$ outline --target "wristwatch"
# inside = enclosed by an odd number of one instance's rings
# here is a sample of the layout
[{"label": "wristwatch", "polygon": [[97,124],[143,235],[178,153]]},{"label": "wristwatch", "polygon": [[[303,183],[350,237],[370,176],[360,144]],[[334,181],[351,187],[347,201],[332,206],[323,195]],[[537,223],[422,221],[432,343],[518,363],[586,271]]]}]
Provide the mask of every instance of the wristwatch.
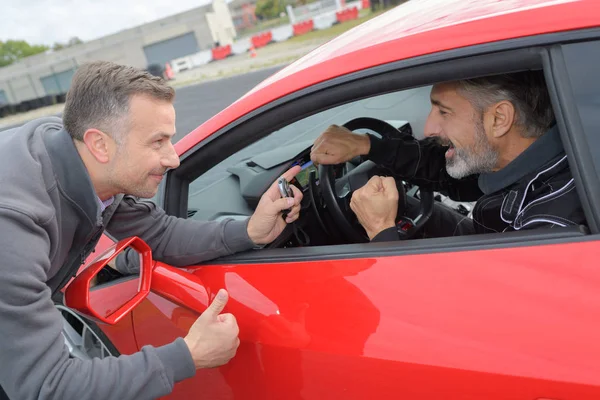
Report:
[{"label": "wristwatch", "polygon": [[399,221],[396,224],[396,229],[399,236],[400,240],[403,240],[408,238],[412,236],[411,234],[415,226],[415,225],[414,221],[410,218],[406,217],[401,217]]}]

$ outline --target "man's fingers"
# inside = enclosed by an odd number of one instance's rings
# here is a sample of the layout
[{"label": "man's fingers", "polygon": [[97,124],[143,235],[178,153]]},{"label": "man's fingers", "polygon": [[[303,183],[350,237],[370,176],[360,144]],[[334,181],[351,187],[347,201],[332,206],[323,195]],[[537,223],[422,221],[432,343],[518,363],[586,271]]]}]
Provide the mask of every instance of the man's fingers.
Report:
[{"label": "man's fingers", "polygon": [[278,213],[282,211],[287,210],[291,208],[295,205],[295,199],[293,198],[281,198],[279,199],[274,201],[273,204],[275,208],[275,213]]},{"label": "man's fingers", "polygon": [[391,188],[396,187],[396,183],[394,178],[392,177],[383,177],[381,180],[384,187],[385,188]]},{"label": "man's fingers", "polygon": [[354,193],[359,193],[356,195],[363,196],[368,196],[372,195],[381,191],[383,187],[381,182],[381,178],[378,176],[372,176],[369,180],[365,185],[355,191]]},{"label": "man's fingers", "polygon": [[224,289],[220,289],[212,303],[209,305],[207,309],[203,314],[207,314],[215,319],[222,312],[228,301],[228,292]]},{"label": "man's fingers", "polygon": [[376,176],[371,177],[371,178],[368,183],[371,187],[377,190],[377,191],[383,188],[382,179],[380,176],[374,175]]},{"label": "man's fingers", "polygon": [[301,190],[299,189],[294,185],[290,185],[290,187],[294,195],[294,201],[296,205],[300,203],[303,197],[303,194]]},{"label": "man's fingers", "polygon": [[395,179],[392,177],[386,177],[382,179],[382,183],[384,191],[388,193],[398,193],[398,191]]},{"label": "man's fingers", "polygon": [[321,145],[324,140],[324,137],[322,133],[315,141],[312,146],[311,151],[317,150],[320,145]]},{"label": "man's fingers", "polygon": [[[269,188],[266,193],[269,198],[274,201],[277,199],[281,198],[281,194],[278,185],[278,179],[276,179]],[[282,176],[289,182],[294,178],[297,173],[301,171],[301,166],[294,166],[284,173]]]},{"label": "man's fingers", "polygon": [[357,210],[356,207],[357,197],[356,190],[351,197],[350,206],[351,210],[356,214]]},{"label": "man's fingers", "polygon": [[294,197],[280,198],[273,201],[273,213],[277,214],[283,211],[290,210],[288,214],[292,214],[299,211],[300,207],[300,203],[303,197],[302,193],[295,185],[290,185],[291,190],[294,194]]},{"label": "man's fingers", "polygon": [[298,219],[300,213],[301,207],[301,201],[303,197],[303,193],[297,187],[292,185],[291,188],[294,194],[294,204],[288,214],[286,218],[286,223],[290,223]]},{"label": "man's fingers", "polygon": [[288,224],[295,222],[299,217],[299,215],[297,214],[295,215],[291,215],[285,218],[287,219],[285,221],[287,225]]},{"label": "man's fingers", "polygon": [[295,205],[288,214],[285,221],[289,223],[295,221],[299,216],[301,208],[300,205]]},{"label": "man's fingers", "polygon": [[302,168],[300,166],[296,165],[285,172],[282,176],[283,177],[289,182],[300,172]]},{"label": "man's fingers", "polygon": [[316,164],[321,165],[330,165],[339,164],[339,156],[337,155],[323,153],[311,152],[311,161]]},{"label": "man's fingers", "polygon": [[225,314],[220,314],[218,317],[218,321],[224,324],[231,325],[232,329],[233,329],[232,333],[236,335],[239,334],[239,327],[237,323],[237,321],[234,315],[230,313],[223,313]]},{"label": "man's fingers", "polygon": [[294,214],[296,215],[289,215],[286,218],[285,222],[288,224],[295,222],[299,217],[299,214]]}]

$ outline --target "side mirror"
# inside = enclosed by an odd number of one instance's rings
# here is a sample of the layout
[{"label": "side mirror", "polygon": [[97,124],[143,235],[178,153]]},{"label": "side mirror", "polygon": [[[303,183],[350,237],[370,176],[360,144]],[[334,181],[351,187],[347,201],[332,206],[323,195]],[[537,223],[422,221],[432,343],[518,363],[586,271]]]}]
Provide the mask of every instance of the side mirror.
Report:
[{"label": "side mirror", "polygon": [[[107,249],[95,259],[69,284],[64,293],[64,301],[66,306],[93,320],[109,324],[116,324],[146,298],[150,290],[152,274],[152,270],[154,266],[150,247],[141,239],[137,237],[132,237],[120,241]],[[92,283],[97,274],[119,255],[128,250],[134,252],[139,256],[139,275],[128,276],[114,284],[110,284],[93,287]]]}]

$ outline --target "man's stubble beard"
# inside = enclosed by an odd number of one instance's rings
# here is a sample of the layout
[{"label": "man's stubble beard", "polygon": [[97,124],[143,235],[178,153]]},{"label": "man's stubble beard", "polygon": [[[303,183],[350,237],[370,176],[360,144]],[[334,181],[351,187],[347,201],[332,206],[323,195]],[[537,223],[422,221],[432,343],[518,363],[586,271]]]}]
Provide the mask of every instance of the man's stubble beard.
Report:
[{"label": "man's stubble beard", "polygon": [[498,152],[488,141],[483,124],[483,112],[479,116],[474,118],[476,140],[472,147],[468,149],[459,149],[455,147],[455,153],[453,157],[446,162],[446,169],[449,175],[456,179],[461,179],[470,175],[492,172],[496,166],[499,156]]},{"label": "man's stubble beard", "polygon": [[131,180],[124,176],[124,170],[129,168],[127,161],[127,153],[123,146],[119,146],[115,155],[115,159],[109,167],[109,183],[116,192],[120,194],[130,195],[141,198],[152,198],[156,193],[149,190],[144,184],[150,180],[148,179],[142,183],[132,183]]}]

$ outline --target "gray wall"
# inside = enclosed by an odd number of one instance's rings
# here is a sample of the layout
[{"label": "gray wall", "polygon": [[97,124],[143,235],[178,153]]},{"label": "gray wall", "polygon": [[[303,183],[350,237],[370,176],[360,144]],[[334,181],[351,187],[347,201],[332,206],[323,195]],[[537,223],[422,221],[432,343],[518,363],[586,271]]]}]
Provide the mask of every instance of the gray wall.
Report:
[{"label": "gray wall", "polygon": [[212,47],[213,40],[205,15],[213,9],[209,5],[194,9],[137,27],[129,29],[66,49],[56,52],[49,52],[29,57],[11,65],[0,69],[0,92],[9,103],[17,104],[24,101],[68,90],[72,75],[79,65],[91,61],[98,60],[111,61],[144,69],[152,62],[164,63],[173,59],[192,54]]},{"label": "gray wall", "polygon": [[174,59],[196,53],[200,50],[195,36],[193,31],[186,34],[145,46],[144,51],[148,65],[153,64],[159,64],[163,65],[167,62]]},{"label": "gray wall", "polygon": [[73,76],[75,72],[75,68],[69,70],[57,73],[47,76],[40,78],[46,94],[51,95],[56,95],[66,93],[70,87],[71,81]]},{"label": "gray wall", "polygon": [[2,105],[8,103],[8,98],[6,94],[3,89],[2,91],[0,88],[0,105]]}]

